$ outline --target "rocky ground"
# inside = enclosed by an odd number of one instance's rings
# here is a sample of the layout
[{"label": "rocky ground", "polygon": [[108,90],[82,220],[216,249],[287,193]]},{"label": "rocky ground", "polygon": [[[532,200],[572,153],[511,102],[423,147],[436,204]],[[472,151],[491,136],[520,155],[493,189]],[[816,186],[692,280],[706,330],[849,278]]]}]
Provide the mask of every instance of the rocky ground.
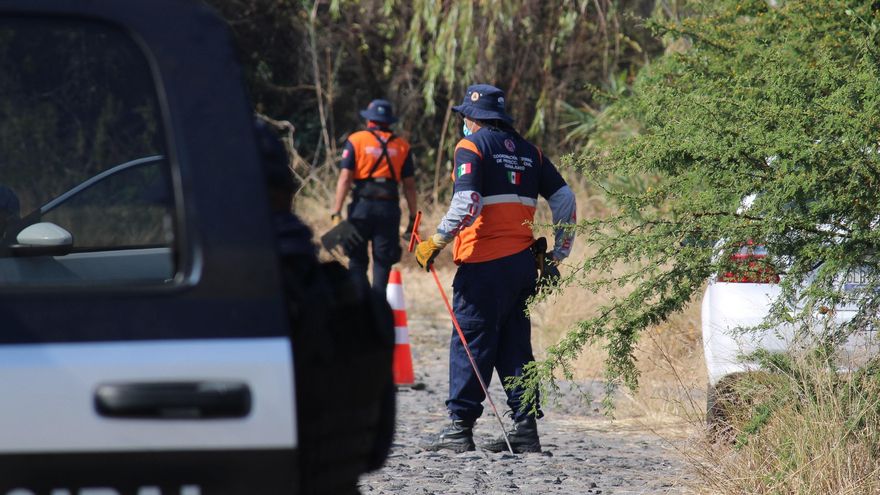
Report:
[{"label": "rocky ground", "polygon": [[[500,427],[489,406],[475,428],[478,451],[459,454],[448,452],[425,452],[417,447],[423,439],[440,430],[447,422],[444,401],[447,392],[449,323],[437,318],[410,318],[410,330],[417,381],[422,387],[401,389],[398,394],[398,415],[397,432],[391,455],[383,469],[361,479],[360,489],[363,494],[536,494],[541,493],[594,494],[669,494],[688,493],[689,474],[676,450],[681,436],[659,436],[638,422],[612,421],[601,414],[598,404],[584,405],[573,393],[564,395],[559,404],[544,406],[546,417],[539,422],[544,453],[516,455],[491,453],[479,450],[480,440],[498,436]],[[504,394],[496,375],[491,386],[491,393],[499,409],[505,407]],[[601,398],[601,390],[594,390],[594,397]],[[598,388],[597,384],[581,386]]]}]

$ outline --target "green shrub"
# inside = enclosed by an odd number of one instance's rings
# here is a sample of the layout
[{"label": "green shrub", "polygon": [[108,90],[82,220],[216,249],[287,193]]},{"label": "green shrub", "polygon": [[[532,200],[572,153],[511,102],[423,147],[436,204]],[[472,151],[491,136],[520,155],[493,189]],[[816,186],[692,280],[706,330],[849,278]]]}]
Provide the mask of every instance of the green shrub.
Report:
[{"label": "green shrub", "polygon": [[[606,375],[610,387],[637,386],[638,374],[633,357],[641,331],[682,310],[702,289],[708,277],[726,268],[731,251],[750,241],[765,244],[784,274],[783,295],[766,324],[767,328],[784,321],[806,331],[813,328],[818,307],[835,308],[849,295],[839,290],[839,276],[860,266],[869,270],[869,284],[859,295],[863,309],[848,328],[823,328],[832,345],[852,330],[873,325],[880,298],[877,287],[880,204],[880,158],[876,152],[880,131],[880,14],[869,1],[822,0],[780,2],[709,0],[689,3],[694,15],[679,23],[653,22],[656,33],[676,40],[677,47],[641,71],[628,97],[621,99],[599,118],[598,133],[634,127],[639,131],[589,148],[573,165],[619,205],[619,214],[597,219],[583,219],[573,228],[588,246],[586,259],[576,261],[569,285],[596,292],[619,286],[628,288],[548,350],[546,359],[531,365],[523,382],[534,390],[549,389],[554,376],[572,377],[570,364],[584,346],[601,342],[607,350]],[[618,184],[607,177],[658,177],[657,183],[643,189],[625,181]],[[754,193],[758,196],[747,210],[741,209],[743,198]]]}]

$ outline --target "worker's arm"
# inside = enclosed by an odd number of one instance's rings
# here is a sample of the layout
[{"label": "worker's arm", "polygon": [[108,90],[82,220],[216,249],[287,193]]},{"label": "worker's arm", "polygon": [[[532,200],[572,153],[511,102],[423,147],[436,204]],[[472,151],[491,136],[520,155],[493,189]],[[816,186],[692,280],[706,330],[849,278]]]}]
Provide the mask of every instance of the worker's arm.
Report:
[{"label": "worker's arm", "polygon": [[406,200],[410,219],[414,219],[418,210],[417,203],[416,185],[414,175],[414,166],[411,152],[408,152],[401,172],[403,189],[405,200]]},{"label": "worker's arm", "polygon": [[454,167],[453,176],[455,180],[452,199],[450,207],[438,226],[437,231],[437,236],[448,243],[464,228],[472,225],[482,211],[482,158],[476,146],[470,141],[462,139],[456,147],[454,155]]},{"label": "worker's arm", "polygon": [[410,218],[414,218],[416,215],[417,209],[416,186],[414,177],[409,177],[404,179],[403,180],[403,184],[404,194],[407,204]]},{"label": "worker's arm", "polygon": [[341,213],[346,198],[351,188],[354,176],[355,160],[355,152],[353,144],[350,140],[346,140],[344,145],[339,164],[340,174],[338,178],[332,212],[335,215]]},{"label": "worker's arm", "polygon": [[552,251],[554,260],[559,261],[569,256],[572,248],[574,237],[574,232],[568,231],[562,226],[566,224],[572,224],[576,222],[576,199],[574,193],[565,182],[552,162],[543,156],[541,167],[541,195],[547,200],[551,209],[553,225],[557,226],[554,230],[555,243]]},{"label": "worker's arm", "polygon": [[342,168],[337,181],[335,199],[332,212],[335,214],[340,213],[343,207],[346,198],[351,188],[354,175],[351,169]]}]

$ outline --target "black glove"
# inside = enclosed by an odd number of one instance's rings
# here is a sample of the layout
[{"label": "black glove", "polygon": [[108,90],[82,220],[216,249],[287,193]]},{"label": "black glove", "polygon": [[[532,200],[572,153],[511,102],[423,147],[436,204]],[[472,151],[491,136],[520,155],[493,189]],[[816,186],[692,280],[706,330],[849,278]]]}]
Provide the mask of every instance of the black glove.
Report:
[{"label": "black glove", "polygon": [[561,277],[557,262],[553,257],[552,252],[546,252],[544,256],[544,262],[543,269],[539,271],[539,276],[536,286],[538,290],[540,290],[546,287],[552,287],[556,285]]},{"label": "black glove", "polygon": [[341,221],[323,235],[321,237],[321,243],[328,252],[334,252],[334,248],[340,247],[344,250],[351,250],[355,248],[360,244],[364,242],[364,238],[360,234],[355,226],[350,221]]},{"label": "black glove", "polygon": [[552,252],[547,251],[547,243],[546,238],[542,237],[534,242],[530,248],[535,260],[538,273],[538,277],[535,289],[540,290],[545,287],[555,285],[561,276],[557,265],[557,261],[553,258]]},{"label": "black glove", "polygon": [[415,222],[415,216],[411,216],[404,232],[401,237],[404,241],[409,242],[411,239]]}]

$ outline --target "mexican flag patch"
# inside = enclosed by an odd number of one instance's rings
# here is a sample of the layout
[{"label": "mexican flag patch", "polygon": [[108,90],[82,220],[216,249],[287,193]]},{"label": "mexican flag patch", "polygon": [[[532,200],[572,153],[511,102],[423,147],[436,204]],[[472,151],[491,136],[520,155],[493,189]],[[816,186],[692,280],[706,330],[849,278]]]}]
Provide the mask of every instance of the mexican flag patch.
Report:
[{"label": "mexican flag patch", "polygon": [[458,178],[464,175],[471,173],[472,169],[472,165],[469,161],[468,163],[464,163],[459,165],[456,169],[456,177]]},{"label": "mexican flag patch", "polygon": [[507,173],[509,181],[513,184],[516,185],[520,185],[521,179],[521,172],[512,171],[508,171]]}]

